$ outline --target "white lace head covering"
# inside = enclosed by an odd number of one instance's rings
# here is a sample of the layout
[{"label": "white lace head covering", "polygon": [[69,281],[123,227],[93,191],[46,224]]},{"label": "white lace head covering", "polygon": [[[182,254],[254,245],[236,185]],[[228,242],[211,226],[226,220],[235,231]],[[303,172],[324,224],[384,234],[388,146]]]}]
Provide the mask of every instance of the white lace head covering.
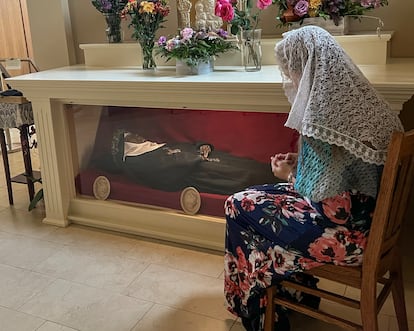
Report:
[{"label": "white lace head covering", "polygon": [[342,146],[353,155],[368,163],[379,165],[385,163],[386,151],[393,131],[403,129],[397,114],[393,113],[388,103],[382,98],[331,35],[323,29],[315,26],[306,26],[284,34],[283,40],[277,43],[275,49],[275,55],[284,79],[284,87],[286,95],[292,106],[285,126],[296,129],[300,134],[320,140],[331,145]]}]

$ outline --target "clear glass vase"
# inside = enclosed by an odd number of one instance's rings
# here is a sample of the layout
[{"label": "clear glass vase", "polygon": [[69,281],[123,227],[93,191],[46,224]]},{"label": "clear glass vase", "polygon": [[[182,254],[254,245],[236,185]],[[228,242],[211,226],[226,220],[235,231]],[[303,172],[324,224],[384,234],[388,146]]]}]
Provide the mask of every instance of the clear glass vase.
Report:
[{"label": "clear glass vase", "polygon": [[252,30],[241,30],[241,39],[240,41],[242,57],[242,61],[246,71],[250,72],[259,71],[261,70],[262,58],[261,39],[261,35],[262,29],[256,29]]},{"label": "clear glass vase", "polygon": [[145,70],[153,70],[156,68],[156,64],[153,53],[154,46],[155,44],[154,39],[147,39],[139,41],[141,47],[142,53],[142,69]]},{"label": "clear glass vase", "polygon": [[123,38],[122,39],[121,21],[121,17],[119,13],[105,13],[102,15],[104,15],[106,22],[107,27],[106,28],[105,32],[106,32],[107,39],[109,43],[121,43]]}]

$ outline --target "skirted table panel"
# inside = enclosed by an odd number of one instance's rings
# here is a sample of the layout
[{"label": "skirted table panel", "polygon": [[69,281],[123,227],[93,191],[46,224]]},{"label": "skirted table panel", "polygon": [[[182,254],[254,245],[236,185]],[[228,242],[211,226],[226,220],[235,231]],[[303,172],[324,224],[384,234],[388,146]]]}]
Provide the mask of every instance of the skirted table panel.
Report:
[{"label": "skirted table panel", "polygon": [[[33,181],[28,179],[29,177],[33,177],[33,173],[30,152],[30,148],[28,136],[28,132],[29,126],[34,124],[32,106],[24,97],[2,97],[0,100],[0,144],[2,155],[8,192],[9,202],[12,206],[13,203],[12,182],[22,183],[26,183],[28,187],[29,197],[31,201],[34,196],[34,185]],[[25,170],[24,174],[11,178],[7,149],[4,132],[5,129],[10,129],[13,128],[17,128],[20,132],[20,138]]]}]

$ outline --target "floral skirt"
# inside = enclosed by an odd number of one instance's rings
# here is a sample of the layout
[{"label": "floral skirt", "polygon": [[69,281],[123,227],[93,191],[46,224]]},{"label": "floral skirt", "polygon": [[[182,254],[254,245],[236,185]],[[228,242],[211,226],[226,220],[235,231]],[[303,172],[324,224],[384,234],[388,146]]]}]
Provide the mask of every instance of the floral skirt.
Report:
[{"label": "floral skirt", "polygon": [[229,311],[240,317],[246,330],[259,331],[263,329],[266,300],[265,289],[288,277],[296,277],[302,271],[327,263],[352,266],[360,266],[375,205],[375,199],[356,192],[347,191],[340,195],[315,203],[297,193],[291,184],[270,185],[256,186],[230,196],[225,203],[226,222],[225,265],[225,295]]}]

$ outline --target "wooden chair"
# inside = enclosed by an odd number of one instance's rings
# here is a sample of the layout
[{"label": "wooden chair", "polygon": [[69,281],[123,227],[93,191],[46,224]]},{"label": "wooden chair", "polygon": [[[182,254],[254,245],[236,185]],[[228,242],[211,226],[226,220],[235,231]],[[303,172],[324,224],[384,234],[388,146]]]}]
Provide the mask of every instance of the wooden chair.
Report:
[{"label": "wooden chair", "polygon": [[271,331],[274,327],[274,313],[276,304],[284,306],[317,319],[351,330],[378,331],[378,321],[377,316],[390,292],[392,293],[397,320],[400,331],[408,331],[408,326],[401,266],[400,241],[401,229],[414,178],[414,130],[406,133],[394,132],[388,151],[387,159],[384,168],[375,210],[362,266],[356,267],[325,265],[309,270],[309,274],[360,289],[360,300],[345,297],[325,290],[309,288],[287,281],[281,282],[283,286],[296,289],[317,296],[328,301],[355,308],[360,310],[362,325],[318,309],[313,309],[299,303],[294,303],[278,296],[275,286],[267,288],[268,302],[265,320],[265,331]]}]

